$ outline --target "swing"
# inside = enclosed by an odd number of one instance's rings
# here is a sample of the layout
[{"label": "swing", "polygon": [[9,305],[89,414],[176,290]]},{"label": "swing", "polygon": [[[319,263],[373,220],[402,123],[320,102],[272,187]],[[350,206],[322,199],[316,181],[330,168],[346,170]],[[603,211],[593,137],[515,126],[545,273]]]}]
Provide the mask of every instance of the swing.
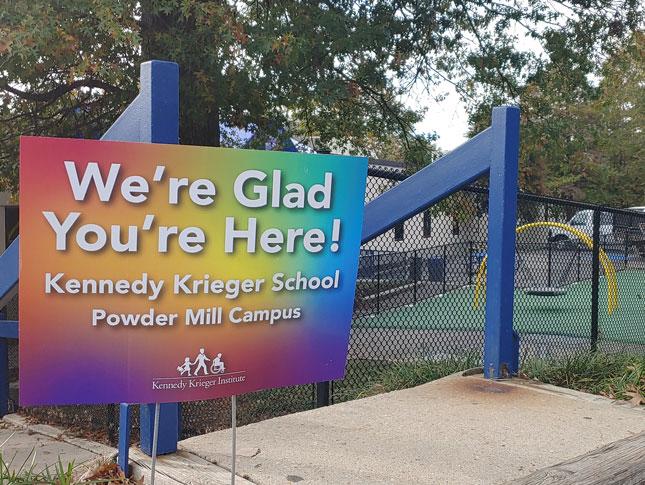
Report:
[{"label": "swing", "polygon": [[[613,265],[602,248],[598,251],[600,263],[603,267],[607,281],[607,286],[608,314],[611,315],[616,309],[618,305],[618,288],[616,278],[616,271]],[[555,222],[540,221],[526,224],[516,228],[516,233],[519,234],[529,229],[540,227],[555,227],[566,231],[572,234],[582,242],[589,250],[593,250],[593,241],[588,235],[568,225]],[[546,286],[536,286],[523,288],[526,294],[538,296],[556,296],[566,294],[567,290],[563,285],[564,282],[561,276],[557,286],[552,286],[550,283]],[[474,291],[473,308],[479,308],[480,300],[480,292],[485,283],[485,276],[488,257],[486,255],[481,262],[477,273]],[[563,277],[567,275],[575,259],[572,251],[572,257],[563,273]],[[516,274],[523,259],[518,255],[515,271]],[[533,274],[527,266],[529,276],[535,284]]]},{"label": "swing", "polygon": [[519,272],[520,266],[523,264],[529,280],[532,284],[523,288],[524,294],[532,296],[541,296],[546,297],[561,296],[565,295],[568,291],[564,284],[575,259],[575,253],[572,252],[572,254],[564,270],[560,275],[555,285],[540,286],[536,284],[536,279],[528,264],[524,262],[518,249],[517,254],[517,266],[516,271]]},{"label": "swing", "polygon": [[523,290],[526,295],[539,296],[561,296],[567,294],[567,289],[559,287],[539,287],[528,287]]}]

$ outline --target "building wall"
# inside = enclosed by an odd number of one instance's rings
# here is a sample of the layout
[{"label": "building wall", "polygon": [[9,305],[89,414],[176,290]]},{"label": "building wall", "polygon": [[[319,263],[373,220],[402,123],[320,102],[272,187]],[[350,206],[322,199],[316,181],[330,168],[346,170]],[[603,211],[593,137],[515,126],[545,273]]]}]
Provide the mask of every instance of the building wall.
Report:
[{"label": "building wall", "polygon": [[[458,223],[458,234],[454,230],[455,225],[452,216],[442,213],[431,213],[430,232],[428,238],[424,234],[423,212],[403,222],[403,240],[398,242],[395,238],[395,230],[392,229],[364,245],[363,248],[384,251],[402,251],[474,241],[485,241],[487,234],[487,214],[478,215],[474,213],[470,220]],[[384,178],[368,176],[365,202],[368,202],[394,186],[396,182]]]}]

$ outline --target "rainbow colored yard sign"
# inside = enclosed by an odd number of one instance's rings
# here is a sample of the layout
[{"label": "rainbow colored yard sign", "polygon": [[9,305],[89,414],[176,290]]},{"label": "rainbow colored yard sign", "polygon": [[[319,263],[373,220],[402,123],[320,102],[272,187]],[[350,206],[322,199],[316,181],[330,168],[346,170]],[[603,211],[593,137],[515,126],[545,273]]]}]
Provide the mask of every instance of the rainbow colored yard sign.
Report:
[{"label": "rainbow colored yard sign", "polygon": [[20,397],[22,405],[127,402],[169,402],[215,398],[257,390],[340,378],[344,375],[359,253],[367,163],[364,158],[183,146],[29,137],[22,137],[20,151]]}]

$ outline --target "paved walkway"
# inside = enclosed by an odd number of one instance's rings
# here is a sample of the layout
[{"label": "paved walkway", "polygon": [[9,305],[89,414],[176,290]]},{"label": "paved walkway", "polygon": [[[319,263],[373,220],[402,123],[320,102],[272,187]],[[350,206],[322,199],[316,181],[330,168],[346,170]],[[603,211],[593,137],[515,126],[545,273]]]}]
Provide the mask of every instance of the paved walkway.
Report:
[{"label": "paved walkway", "polygon": [[[574,391],[517,380],[492,383],[478,376],[464,377],[455,375],[417,387],[251,424],[238,429],[238,473],[259,484],[282,484],[291,482],[304,484],[493,484],[521,478],[539,469],[555,465],[613,442],[645,431],[645,409]],[[181,449],[226,467],[230,466],[230,430],[224,430],[184,440],[180,444]]]},{"label": "paved walkway", "polygon": [[[59,428],[42,424],[30,424],[21,416],[12,413],[0,420],[0,442],[3,459],[8,463],[11,470],[28,470],[33,466],[33,471],[39,473],[48,467],[54,474],[54,468],[60,461],[64,467],[73,462],[75,466],[74,476],[81,479],[86,472],[93,472],[99,463],[113,460],[117,453],[116,449],[93,441],[68,436]],[[231,483],[230,471],[184,450],[179,452],[158,457],[155,484],[160,485],[227,485]],[[151,458],[140,451],[136,446],[130,449],[131,473],[136,480],[143,479],[144,484],[150,483]],[[239,485],[252,484],[239,475],[235,481]]]},{"label": "paved walkway", "polygon": [[27,470],[33,466],[33,471],[38,473],[49,467],[52,472],[60,460],[64,466],[73,462],[78,468],[75,473],[79,477],[86,471],[93,468],[98,462],[113,459],[116,454],[116,449],[99,443],[83,439],[66,436],[62,430],[51,426],[40,424],[28,424],[24,417],[12,414],[4,417],[0,422],[0,441],[3,460],[9,464],[9,468],[15,471],[20,469]]}]

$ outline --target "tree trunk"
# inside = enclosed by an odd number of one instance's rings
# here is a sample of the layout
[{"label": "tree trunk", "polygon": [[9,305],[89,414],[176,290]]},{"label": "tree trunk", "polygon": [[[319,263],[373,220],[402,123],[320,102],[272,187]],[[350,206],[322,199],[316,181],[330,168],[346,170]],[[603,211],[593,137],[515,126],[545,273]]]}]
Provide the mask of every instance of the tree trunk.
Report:
[{"label": "tree trunk", "polygon": [[220,109],[218,101],[205,101],[204,96],[200,96],[198,84],[195,77],[195,71],[203,69],[203,63],[196,57],[182,58],[182,54],[172,54],[165,43],[158,40],[160,35],[180,37],[181,32],[189,31],[194,28],[191,19],[182,18],[180,14],[173,12],[166,14],[155,13],[154,0],[141,0],[141,9],[140,31],[141,39],[141,62],[156,59],[178,62],[180,71],[180,143],[204,146],[220,146],[221,135],[220,128]]}]

